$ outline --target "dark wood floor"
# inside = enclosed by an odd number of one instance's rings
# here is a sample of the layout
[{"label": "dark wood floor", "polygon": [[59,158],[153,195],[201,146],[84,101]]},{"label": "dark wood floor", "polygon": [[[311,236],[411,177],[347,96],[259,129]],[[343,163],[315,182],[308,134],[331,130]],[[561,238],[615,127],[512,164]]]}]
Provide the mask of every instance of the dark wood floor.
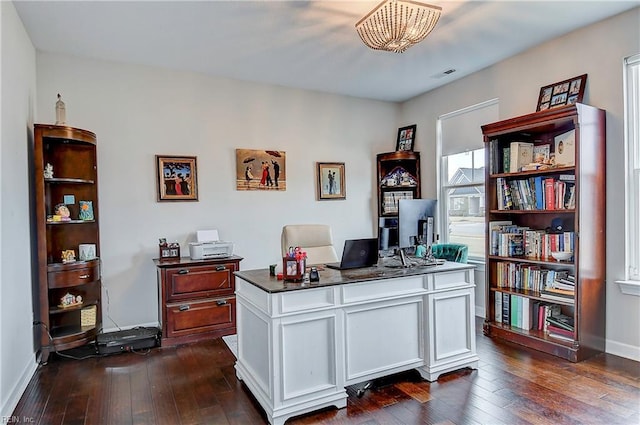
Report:
[{"label": "dark wood floor", "polygon": [[[360,386],[348,387],[348,406],[343,409],[328,409],[289,420],[286,425],[316,424],[402,425],[423,424],[640,424],[640,363],[607,354],[576,364],[540,353],[497,342],[484,336],[477,326],[477,342],[480,361],[478,370],[462,370],[442,377],[436,382],[421,381],[415,373],[400,374],[380,381],[360,398],[355,395]],[[235,359],[221,339],[170,348],[155,348],[147,355],[129,353],[82,360],[55,358],[37,370],[14,413],[24,422],[47,425],[62,424],[208,424],[267,424],[264,413],[243,384],[236,379],[233,366]]]}]

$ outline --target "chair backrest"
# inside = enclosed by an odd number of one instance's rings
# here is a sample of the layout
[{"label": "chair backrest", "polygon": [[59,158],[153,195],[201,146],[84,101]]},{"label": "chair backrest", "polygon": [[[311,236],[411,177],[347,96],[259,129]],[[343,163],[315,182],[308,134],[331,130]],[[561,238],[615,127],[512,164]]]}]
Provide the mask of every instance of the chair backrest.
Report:
[{"label": "chair backrest", "polygon": [[281,239],[281,245],[282,255],[285,256],[289,247],[299,247],[307,253],[307,264],[323,264],[337,262],[339,261],[333,245],[332,235],[330,226],[321,224],[300,224],[296,225],[285,225],[282,230]]},{"label": "chair backrest", "polygon": [[450,261],[462,263],[467,263],[468,255],[468,246],[464,244],[448,243],[441,244],[432,244],[432,253],[435,258],[444,259]]}]

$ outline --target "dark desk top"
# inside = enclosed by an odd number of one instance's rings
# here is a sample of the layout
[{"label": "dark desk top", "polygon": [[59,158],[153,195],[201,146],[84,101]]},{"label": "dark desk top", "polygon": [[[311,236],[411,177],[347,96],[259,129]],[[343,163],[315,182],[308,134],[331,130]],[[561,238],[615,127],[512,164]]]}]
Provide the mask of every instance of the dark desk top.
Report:
[{"label": "dark desk top", "polygon": [[156,266],[160,268],[164,268],[184,266],[192,266],[203,265],[218,264],[233,261],[231,262],[240,261],[244,258],[234,255],[226,257],[213,258],[198,260],[193,260],[189,257],[184,257],[169,259],[164,259],[154,258],[153,260]]},{"label": "dark desk top", "polygon": [[388,279],[457,270],[474,268],[475,266],[468,264],[446,262],[442,265],[430,266],[419,266],[408,268],[394,268],[378,266],[340,271],[324,267],[318,266],[320,281],[307,283],[278,280],[275,276],[271,276],[268,269],[262,269],[234,272],[236,276],[269,293],[274,293],[316,288],[360,282],[384,279]]}]

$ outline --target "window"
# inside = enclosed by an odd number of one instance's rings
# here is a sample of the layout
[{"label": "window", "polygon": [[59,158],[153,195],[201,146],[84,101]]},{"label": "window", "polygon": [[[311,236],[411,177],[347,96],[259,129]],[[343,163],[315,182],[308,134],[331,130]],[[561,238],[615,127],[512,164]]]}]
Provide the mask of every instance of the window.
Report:
[{"label": "window", "polygon": [[625,58],[624,63],[625,123],[625,141],[627,168],[625,189],[627,202],[626,207],[626,264],[625,279],[640,285],[640,125],[639,121],[640,113],[640,54]]},{"label": "window", "polygon": [[473,260],[484,261],[485,249],[485,181],[484,146],[481,125],[496,121],[498,117],[498,100],[492,100],[441,116],[438,121],[439,191],[439,231],[441,243],[463,243],[469,247],[469,258]]}]

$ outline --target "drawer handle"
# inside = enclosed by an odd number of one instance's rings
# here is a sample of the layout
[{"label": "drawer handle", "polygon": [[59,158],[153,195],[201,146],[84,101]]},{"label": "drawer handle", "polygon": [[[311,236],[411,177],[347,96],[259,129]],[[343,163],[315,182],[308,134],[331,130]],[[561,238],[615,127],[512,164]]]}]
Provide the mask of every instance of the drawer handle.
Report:
[{"label": "drawer handle", "polygon": [[217,300],[216,303],[219,306],[225,305],[227,304],[227,300]]},{"label": "drawer handle", "polygon": [[183,275],[185,274],[188,274],[189,272],[189,270],[187,269],[182,269],[177,273]]},{"label": "drawer handle", "polygon": [[225,266],[217,266],[216,269],[216,271],[220,271],[225,270]]},{"label": "drawer handle", "polygon": [[190,309],[190,305],[183,305],[179,306],[179,311],[188,311]]},{"label": "drawer handle", "polygon": [[90,277],[90,275],[88,274],[83,274],[85,275],[80,275],[79,278],[82,279],[86,279]]}]

